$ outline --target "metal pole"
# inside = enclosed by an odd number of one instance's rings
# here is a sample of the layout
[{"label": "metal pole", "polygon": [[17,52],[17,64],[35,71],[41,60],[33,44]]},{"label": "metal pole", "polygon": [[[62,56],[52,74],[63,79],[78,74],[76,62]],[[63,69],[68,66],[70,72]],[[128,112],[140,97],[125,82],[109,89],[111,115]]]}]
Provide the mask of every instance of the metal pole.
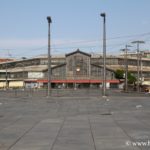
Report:
[{"label": "metal pole", "polygon": [[128,47],[133,47],[129,45],[126,45],[125,48],[125,61],[126,59],[125,66],[125,92],[129,91],[128,90],[128,57],[127,59],[128,49],[129,51]]},{"label": "metal pole", "polygon": [[139,73],[139,66],[140,62],[139,57],[139,41],[137,44],[137,90],[139,93],[139,76],[140,78]]},{"label": "metal pole", "polygon": [[139,71],[140,64],[139,55],[139,44],[142,44],[146,42],[143,41],[134,41],[131,43],[136,44],[137,44],[137,92],[139,92],[140,91],[139,86],[140,85],[139,82],[139,76],[140,78]]},{"label": "metal pole", "polygon": [[7,65],[7,61],[6,63],[6,91],[8,88],[8,71],[7,68],[8,70]]},{"label": "metal pole", "polygon": [[107,96],[106,95],[106,14],[104,13],[99,14],[101,15],[102,18],[103,16],[103,97]]},{"label": "metal pole", "polygon": [[23,87],[25,91],[25,66],[23,62]]},{"label": "metal pole", "polygon": [[74,64],[72,65],[74,65],[73,70],[74,82],[74,90],[76,90],[76,79],[77,81],[76,76],[76,61],[77,61],[75,56],[74,60]]},{"label": "metal pole", "polygon": [[125,69],[125,92],[129,91],[128,90],[128,66],[127,53],[127,46],[126,44],[125,53],[125,61],[126,59],[125,66],[126,66]]},{"label": "metal pole", "polygon": [[[18,65],[21,65],[19,66],[23,68],[22,73],[22,78],[23,84],[23,88],[25,91],[25,68],[23,67],[25,67],[23,62],[19,64]],[[16,65],[16,66],[17,66],[17,65]]]},{"label": "metal pole", "polygon": [[48,86],[47,97],[50,97],[51,93],[51,60],[50,47],[50,24],[52,21],[50,16],[47,17],[48,25]]},{"label": "metal pole", "polygon": [[123,52],[124,50],[124,62],[125,68],[124,66],[125,70],[124,68],[125,74],[125,92],[129,91],[128,90],[128,56],[127,58],[128,50],[129,50],[128,47],[133,47],[129,45],[127,45],[126,44],[125,49],[121,49]]},{"label": "metal pole", "polygon": [[141,83],[141,85],[143,81],[143,77],[142,66],[142,57],[143,55],[141,51],[140,53],[140,73]]}]

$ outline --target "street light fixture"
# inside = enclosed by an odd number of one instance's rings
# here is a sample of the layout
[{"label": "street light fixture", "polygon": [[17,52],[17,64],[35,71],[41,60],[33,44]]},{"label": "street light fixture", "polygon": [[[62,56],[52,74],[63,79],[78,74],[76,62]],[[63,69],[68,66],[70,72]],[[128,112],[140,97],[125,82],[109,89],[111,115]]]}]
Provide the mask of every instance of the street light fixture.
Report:
[{"label": "street light fixture", "polygon": [[142,41],[134,41],[131,43],[136,44],[137,44],[137,91],[139,92],[140,91],[139,88],[139,76],[140,78],[139,73],[139,68],[140,64],[139,55],[139,44],[144,44],[146,42]]},{"label": "street light fixture", "polygon": [[48,99],[51,94],[50,92],[51,90],[51,57],[50,50],[51,50],[50,47],[51,49],[50,44],[50,23],[52,23],[51,17],[49,16],[47,16],[48,26],[48,88],[47,95]]},{"label": "street light fixture", "polygon": [[106,14],[105,13],[101,13],[100,16],[103,17],[103,97],[107,96],[106,95]]}]

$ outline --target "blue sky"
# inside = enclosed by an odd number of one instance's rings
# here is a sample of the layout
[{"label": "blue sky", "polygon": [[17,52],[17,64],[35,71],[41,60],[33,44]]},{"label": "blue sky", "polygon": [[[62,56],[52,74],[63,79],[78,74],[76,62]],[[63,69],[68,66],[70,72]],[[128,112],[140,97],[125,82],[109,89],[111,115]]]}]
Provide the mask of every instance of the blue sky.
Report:
[{"label": "blue sky", "polygon": [[[150,4],[150,0],[0,0],[0,56],[3,57],[25,57],[23,56],[30,57],[47,53],[47,23],[46,16],[52,16],[51,33],[52,55],[64,53],[68,53],[77,49],[78,48],[86,52],[95,53],[102,53],[102,19],[100,16],[100,12],[106,12],[107,34],[107,54],[116,54],[120,53],[120,49],[125,47],[125,44],[130,44],[134,40],[143,40],[147,43],[140,46],[141,50],[150,49],[150,10],[149,8]],[[134,51],[136,48],[135,46],[130,50]]]}]

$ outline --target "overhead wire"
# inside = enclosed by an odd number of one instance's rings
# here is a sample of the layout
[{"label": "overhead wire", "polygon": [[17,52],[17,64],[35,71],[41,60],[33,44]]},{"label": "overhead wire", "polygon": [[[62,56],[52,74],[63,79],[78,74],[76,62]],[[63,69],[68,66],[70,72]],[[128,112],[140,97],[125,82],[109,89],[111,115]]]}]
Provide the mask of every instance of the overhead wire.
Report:
[{"label": "overhead wire", "polygon": [[[84,48],[97,48],[101,46],[100,41],[102,41],[102,39],[98,40],[89,40],[73,41],[66,41],[66,43],[54,44],[52,44],[51,49],[53,51],[57,50],[58,53],[58,50],[67,49]],[[107,38],[107,41],[111,41],[112,40],[133,38],[134,36],[134,39],[131,39],[127,41],[121,42],[123,43],[107,44],[107,46],[109,49],[116,48],[120,46],[122,46],[134,40],[135,40],[135,36],[136,38],[141,37],[145,37],[150,36],[150,32],[145,33],[132,35],[130,35],[120,36]],[[27,54],[28,51],[30,51],[30,54],[38,51],[45,50],[46,53],[46,51],[47,45],[37,48],[28,49],[23,52],[19,54],[18,55],[18,56],[22,54],[23,55]],[[150,37],[149,37],[144,41],[149,41],[150,39]],[[13,50],[17,51],[20,49],[16,50],[18,49],[11,49],[11,51]],[[73,46],[67,46],[69,45],[75,45]],[[92,45],[89,44],[91,43]],[[90,45],[87,45],[88,44]]]}]

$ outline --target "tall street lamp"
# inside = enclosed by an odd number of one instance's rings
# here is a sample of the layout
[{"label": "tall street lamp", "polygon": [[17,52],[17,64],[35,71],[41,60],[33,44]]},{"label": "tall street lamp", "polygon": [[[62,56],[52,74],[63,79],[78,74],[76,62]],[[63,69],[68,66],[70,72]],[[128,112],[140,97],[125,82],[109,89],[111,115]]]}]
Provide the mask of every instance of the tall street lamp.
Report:
[{"label": "tall street lamp", "polygon": [[47,97],[49,97],[51,93],[50,94],[51,86],[51,60],[50,47],[51,49],[50,44],[50,23],[52,23],[51,17],[49,16],[47,16],[48,26],[48,86]]},{"label": "tall street lamp", "polygon": [[139,44],[144,44],[146,42],[142,41],[134,41],[131,43],[136,44],[137,44],[137,91],[139,92],[140,91],[139,88],[139,76],[140,78],[139,73],[140,59],[139,54]]},{"label": "tall street lamp", "polygon": [[101,13],[100,16],[103,17],[103,97],[107,96],[106,95],[106,14],[105,13]]}]

